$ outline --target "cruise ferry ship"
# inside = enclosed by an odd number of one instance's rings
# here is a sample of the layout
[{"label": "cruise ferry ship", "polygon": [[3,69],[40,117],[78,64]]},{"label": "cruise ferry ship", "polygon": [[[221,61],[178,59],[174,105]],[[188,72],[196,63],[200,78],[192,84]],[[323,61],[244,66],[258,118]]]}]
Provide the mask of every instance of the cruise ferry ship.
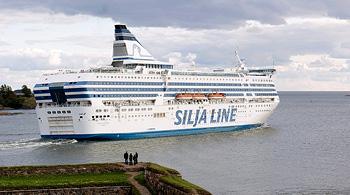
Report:
[{"label": "cruise ferry ship", "polygon": [[190,70],[178,69],[172,64],[165,62],[157,61],[141,44],[125,25],[117,24],[115,28],[115,40],[113,44],[113,60],[111,65],[78,71],[68,70],[43,75],[39,82],[34,87],[35,98],[37,103],[36,110],[41,136],[45,138],[64,139],[131,139],[183,135],[241,130],[255,128],[263,125],[279,103],[279,98],[272,77],[276,69],[248,69],[240,59],[239,65],[224,69],[202,70],[196,69]]}]

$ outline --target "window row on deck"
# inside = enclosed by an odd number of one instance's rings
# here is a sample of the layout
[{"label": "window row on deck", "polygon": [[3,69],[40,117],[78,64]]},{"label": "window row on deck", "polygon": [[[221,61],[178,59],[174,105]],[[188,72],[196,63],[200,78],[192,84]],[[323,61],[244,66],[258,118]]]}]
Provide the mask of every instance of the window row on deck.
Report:
[{"label": "window row on deck", "polygon": [[[158,96],[158,94],[79,94],[77,95],[66,95],[67,100],[68,99],[83,98],[102,98],[109,97],[124,98],[139,97],[143,98],[144,97],[153,97],[153,98]],[[256,96],[276,96],[279,94],[275,93],[255,93]],[[52,99],[51,96],[36,96],[35,99],[38,100],[50,100]],[[244,96],[244,93],[227,93],[226,96]],[[177,95],[175,94],[164,94],[164,97],[174,97]]]},{"label": "window row on deck", "polygon": [[[43,84],[36,84],[34,88],[41,87],[64,86],[79,85],[154,85],[158,85],[179,86],[243,86],[248,86],[248,84],[246,83],[205,83],[185,82],[129,82],[121,81],[117,82],[105,81],[81,81],[77,82],[71,82],[53,83],[47,84],[49,83]],[[274,85],[272,84],[250,84],[250,86],[255,87],[274,87]]]},{"label": "window row on deck", "polygon": [[[242,91],[246,92],[255,91],[275,91],[275,89],[271,88],[68,88],[64,89],[64,92],[73,92],[94,91],[111,91],[109,92],[118,91],[132,91],[147,92],[161,91],[182,92],[214,92],[235,91]],[[51,93],[50,92],[50,90],[34,90],[34,94],[38,95],[39,94]]]}]

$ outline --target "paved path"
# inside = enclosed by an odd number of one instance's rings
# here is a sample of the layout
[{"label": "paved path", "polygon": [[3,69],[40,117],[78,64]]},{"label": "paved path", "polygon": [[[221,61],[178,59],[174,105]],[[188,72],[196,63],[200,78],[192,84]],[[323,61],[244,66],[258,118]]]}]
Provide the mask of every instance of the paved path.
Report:
[{"label": "paved path", "polygon": [[134,178],[136,176],[140,174],[142,172],[127,172],[128,176],[129,174],[128,181],[141,193],[139,194],[146,195],[151,195],[151,194],[148,189],[144,186],[139,184]]}]

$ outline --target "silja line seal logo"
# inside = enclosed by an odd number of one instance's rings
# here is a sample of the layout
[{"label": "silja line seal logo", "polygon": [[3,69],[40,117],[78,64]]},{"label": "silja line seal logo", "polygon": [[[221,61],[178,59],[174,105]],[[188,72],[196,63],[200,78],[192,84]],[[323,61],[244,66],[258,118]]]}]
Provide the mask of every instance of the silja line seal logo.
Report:
[{"label": "silja line seal logo", "polygon": [[227,122],[234,122],[235,120],[237,109],[235,108],[229,108],[227,109],[213,109],[209,112],[205,109],[202,110],[198,109],[194,111],[195,110],[177,110],[175,115],[176,119],[174,123],[174,125],[193,125],[193,128],[194,127],[200,124],[207,124]]}]

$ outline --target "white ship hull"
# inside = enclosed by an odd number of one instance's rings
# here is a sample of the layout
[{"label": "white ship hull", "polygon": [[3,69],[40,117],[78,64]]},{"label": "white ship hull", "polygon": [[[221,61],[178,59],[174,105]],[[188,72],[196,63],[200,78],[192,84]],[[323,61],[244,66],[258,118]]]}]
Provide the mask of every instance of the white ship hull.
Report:
[{"label": "white ship hull", "polygon": [[[125,107],[102,109],[102,113],[96,114],[96,107],[69,107],[37,108],[37,114],[40,119],[39,124],[42,137],[49,138],[99,139],[128,139],[158,137],[180,135],[185,135],[214,132],[233,131],[248,129],[258,127],[265,123],[267,119],[277,105],[277,103],[219,103],[184,105],[142,106],[127,106],[126,111],[122,111]],[[52,111],[61,112],[53,117],[47,118],[47,113]],[[257,107],[262,111],[256,112]],[[70,113],[66,113],[69,109]]]}]

